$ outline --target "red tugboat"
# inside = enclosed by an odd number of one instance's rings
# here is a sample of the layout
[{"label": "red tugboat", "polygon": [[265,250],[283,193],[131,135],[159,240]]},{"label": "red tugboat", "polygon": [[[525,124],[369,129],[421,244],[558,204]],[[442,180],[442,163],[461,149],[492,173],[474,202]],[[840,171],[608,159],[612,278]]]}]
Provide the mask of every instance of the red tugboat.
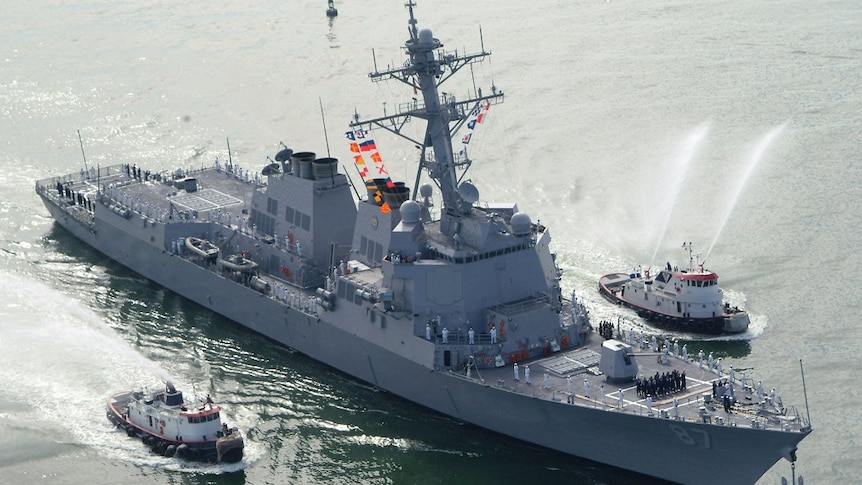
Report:
[{"label": "red tugboat", "polygon": [[688,270],[673,269],[669,262],[666,267],[653,276],[648,269],[643,274],[638,270],[628,273],[610,273],[599,278],[598,290],[609,301],[632,308],[641,317],[659,327],[688,332],[712,334],[745,332],[750,322],[748,313],[723,301],[723,290],[718,285],[718,275],[704,268],[702,263],[695,264],[689,243],[690,265]]},{"label": "red tugboat", "polygon": [[130,436],[139,438],[156,453],[168,457],[176,457],[194,461],[222,463],[232,463],[240,461],[243,456],[244,440],[239,430],[222,421],[221,410],[209,397],[197,406],[185,402],[181,391],[177,390],[169,380],[163,391],[154,392],[148,395],[140,391],[125,391],[112,396],[107,402],[107,418]]}]

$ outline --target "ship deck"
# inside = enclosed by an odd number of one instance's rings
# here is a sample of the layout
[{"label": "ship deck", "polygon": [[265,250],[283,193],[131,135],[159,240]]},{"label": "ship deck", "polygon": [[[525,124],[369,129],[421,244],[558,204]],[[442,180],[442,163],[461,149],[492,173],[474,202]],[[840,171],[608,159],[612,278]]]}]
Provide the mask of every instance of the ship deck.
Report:
[{"label": "ship deck", "polygon": [[[159,219],[159,212],[165,215],[161,222],[168,223],[187,219],[191,216],[195,218],[209,218],[212,212],[215,221],[220,209],[224,215],[222,223],[227,225],[227,214],[231,213],[231,226],[237,227],[236,222],[250,201],[254,190],[263,186],[263,180],[241,178],[235,173],[213,167],[184,171],[180,175],[176,173],[153,173],[136,171],[134,166],[119,164],[88,171],[81,170],[80,175],[72,174],[44,179],[37,181],[37,190],[60,203],[64,200],[72,208],[82,211],[87,207],[87,201],[96,202],[100,185],[113,203],[154,219]],[[58,183],[72,196],[58,194]],[[174,219],[169,218],[175,209],[178,217]],[[83,198],[83,202],[77,198],[78,193]]]},{"label": "ship deck", "polygon": [[[638,366],[638,376],[636,380],[624,382],[611,382],[599,370],[602,337],[594,334],[590,345],[565,350],[542,357],[519,362],[519,379],[515,379],[514,364],[507,364],[502,367],[472,370],[471,377],[481,379],[487,384],[513,392],[567,404],[654,417],[661,419],[703,422],[723,426],[733,426],[792,431],[802,431],[805,427],[802,419],[797,419],[796,409],[788,409],[785,415],[780,414],[781,399],[778,395],[771,401],[769,389],[763,388],[758,397],[758,381],[747,376],[743,387],[743,375],[726,368],[719,371],[716,359],[711,371],[706,356],[701,365],[696,354],[684,359],[681,353],[675,356],[672,350],[667,353],[652,350],[651,343],[644,340],[644,345],[637,345],[638,337],[633,338],[634,357]],[[647,382],[650,377],[667,376],[675,372],[679,372],[679,383],[684,376],[685,386],[675,387],[666,379],[665,389],[639,393],[637,380]],[[725,410],[723,396],[731,388],[735,401]],[[528,366],[531,374],[529,383],[524,375]],[[628,338],[619,340],[629,343]]]}]

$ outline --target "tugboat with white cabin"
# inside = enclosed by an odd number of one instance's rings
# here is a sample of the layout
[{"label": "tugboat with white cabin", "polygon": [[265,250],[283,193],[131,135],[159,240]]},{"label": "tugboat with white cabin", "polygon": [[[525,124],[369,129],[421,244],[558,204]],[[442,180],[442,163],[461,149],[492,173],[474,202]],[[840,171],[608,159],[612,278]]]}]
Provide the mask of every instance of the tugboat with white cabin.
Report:
[{"label": "tugboat with white cabin", "polygon": [[241,432],[235,427],[231,427],[222,420],[222,409],[213,403],[209,396],[199,403],[186,403],[181,392],[168,380],[164,389],[156,392],[126,391],[113,395],[107,402],[107,416],[110,421],[126,432],[128,436],[140,438],[155,453],[168,457],[176,457],[196,461],[223,463],[235,463],[243,458],[244,441]]},{"label": "tugboat with white cabin", "polygon": [[653,275],[648,268],[643,274],[639,268],[629,273],[609,273],[599,279],[598,290],[609,301],[631,308],[641,317],[659,327],[688,332],[710,334],[746,332],[750,322],[748,313],[725,301],[723,291],[718,285],[718,274],[704,268],[704,264],[696,260],[689,242],[683,245],[689,252],[689,269],[673,268],[668,261],[666,268]]}]

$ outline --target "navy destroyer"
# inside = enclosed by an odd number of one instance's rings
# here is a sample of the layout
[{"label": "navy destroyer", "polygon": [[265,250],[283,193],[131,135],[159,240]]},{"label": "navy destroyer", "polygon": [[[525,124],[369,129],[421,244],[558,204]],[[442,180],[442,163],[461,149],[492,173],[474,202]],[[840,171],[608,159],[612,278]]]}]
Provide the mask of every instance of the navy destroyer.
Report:
[{"label": "navy destroyer", "polygon": [[747,330],[750,322],[748,313],[724,300],[723,290],[719,287],[717,274],[704,268],[703,263],[696,261],[690,242],[682,246],[689,251],[689,266],[686,270],[674,267],[668,262],[666,267],[651,275],[649,269],[643,271],[639,268],[629,273],[612,273],[602,276],[598,283],[598,290],[608,301],[631,308],[641,317],[659,327],[688,332],[709,334],[730,333],[740,333]]},{"label": "navy destroyer", "polygon": [[[462,176],[473,161],[452,144],[460,129],[469,129],[487,107],[503,101],[503,93],[494,87],[459,98],[438,88],[460,70],[491,55],[483,49],[471,54],[447,51],[429,29],[418,30],[413,1],[408,1],[409,18],[405,65],[371,72],[372,80],[401,82],[417,96],[384,117],[363,119],[355,115],[346,133],[353,160],[366,182],[361,198],[335,159],[284,147],[257,172],[235,165],[230,157],[201,169],[154,173],[132,164],[92,167],[36,181],[36,191],[56,221],[78,238],[128,268],[233,321],[356,378],[450,417],[554,450],[666,480],[684,483],[753,483],[782,457],[795,462],[798,443],[811,432],[808,419],[753,377],[722,368],[720,361],[674,346],[648,342],[648,337],[626,328],[607,328],[602,337],[593,332],[585,307],[561,285],[562,272],[550,247],[552,233],[512,203],[480,203],[478,188]],[[421,148],[414,187],[388,179],[371,135],[373,127],[388,129]],[[428,124],[422,138],[413,141],[399,130],[407,120],[422,120]]]}]

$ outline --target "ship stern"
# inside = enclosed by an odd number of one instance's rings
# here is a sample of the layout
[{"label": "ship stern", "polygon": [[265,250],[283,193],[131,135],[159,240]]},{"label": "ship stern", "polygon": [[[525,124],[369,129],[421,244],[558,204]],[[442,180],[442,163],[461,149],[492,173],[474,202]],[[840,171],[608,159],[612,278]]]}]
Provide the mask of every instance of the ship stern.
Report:
[{"label": "ship stern", "polygon": [[228,434],[219,438],[216,443],[217,455],[217,461],[221,463],[234,463],[238,462],[243,458],[244,442],[241,432],[237,428],[232,428]]},{"label": "ship stern", "polygon": [[740,333],[746,331],[748,328],[750,321],[749,315],[745,312],[737,312],[725,316],[723,330],[728,333]]}]

